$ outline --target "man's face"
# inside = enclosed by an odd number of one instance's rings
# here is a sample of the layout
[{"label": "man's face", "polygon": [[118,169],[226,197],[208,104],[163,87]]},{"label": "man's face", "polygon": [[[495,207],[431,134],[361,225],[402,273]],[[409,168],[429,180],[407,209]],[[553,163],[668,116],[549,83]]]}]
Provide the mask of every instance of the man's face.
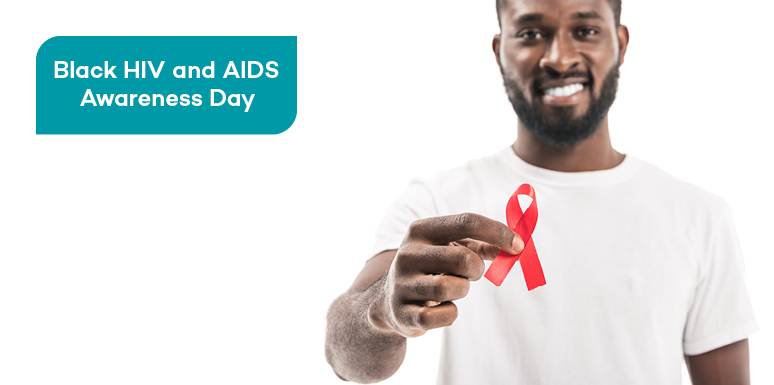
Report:
[{"label": "man's face", "polygon": [[613,11],[607,0],[508,0],[508,6],[502,10],[501,35],[496,37],[493,47],[498,58],[507,94],[522,124],[534,135],[546,143],[557,145],[572,145],[588,137],[596,131],[614,100],[617,87],[618,72],[628,40],[628,34],[616,28]]}]

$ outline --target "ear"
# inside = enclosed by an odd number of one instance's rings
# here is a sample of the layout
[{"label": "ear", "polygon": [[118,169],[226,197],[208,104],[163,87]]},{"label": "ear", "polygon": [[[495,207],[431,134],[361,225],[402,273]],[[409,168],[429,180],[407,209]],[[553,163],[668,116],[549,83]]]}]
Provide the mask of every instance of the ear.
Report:
[{"label": "ear", "polygon": [[501,62],[500,57],[500,48],[501,36],[499,33],[494,35],[492,43],[492,48],[494,55],[495,55],[498,66],[502,70]]},{"label": "ear", "polygon": [[624,25],[619,26],[617,31],[619,47],[619,64],[623,64],[626,51],[628,46],[629,40],[629,33],[628,28]]}]

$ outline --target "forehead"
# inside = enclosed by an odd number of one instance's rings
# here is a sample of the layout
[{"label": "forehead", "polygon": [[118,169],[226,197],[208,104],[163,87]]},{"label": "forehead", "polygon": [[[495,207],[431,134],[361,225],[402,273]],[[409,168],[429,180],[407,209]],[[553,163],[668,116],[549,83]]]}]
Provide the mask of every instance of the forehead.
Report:
[{"label": "forehead", "polygon": [[505,24],[510,24],[518,21],[519,19],[533,21],[545,21],[552,20],[556,21],[573,20],[578,18],[578,15],[598,15],[601,21],[605,23],[614,23],[614,16],[612,6],[608,0],[506,0],[506,5],[504,9],[502,22]]}]

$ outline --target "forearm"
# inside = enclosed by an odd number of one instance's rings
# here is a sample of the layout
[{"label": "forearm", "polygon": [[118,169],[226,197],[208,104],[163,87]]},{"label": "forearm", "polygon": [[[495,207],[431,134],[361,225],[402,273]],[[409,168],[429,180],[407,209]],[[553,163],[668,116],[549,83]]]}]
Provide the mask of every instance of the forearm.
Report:
[{"label": "forearm", "polygon": [[[351,290],[336,299],[329,309],[327,319],[326,342],[326,359],[336,373],[341,379],[363,383],[371,383],[381,381],[388,378],[396,372],[402,363],[406,352],[406,338],[391,330],[387,324],[378,320],[384,319],[380,316],[374,317],[374,312],[380,312],[384,305],[377,302],[384,297],[382,292],[385,278],[382,277],[365,289],[359,291]],[[369,318],[369,308],[372,314]]]}]

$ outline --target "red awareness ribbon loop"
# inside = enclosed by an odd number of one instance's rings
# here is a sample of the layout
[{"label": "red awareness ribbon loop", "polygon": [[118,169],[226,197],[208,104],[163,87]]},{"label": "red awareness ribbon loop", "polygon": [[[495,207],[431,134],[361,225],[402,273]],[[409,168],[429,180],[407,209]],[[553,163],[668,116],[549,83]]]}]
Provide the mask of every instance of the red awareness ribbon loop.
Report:
[{"label": "red awareness ribbon loop", "polygon": [[[506,209],[506,215],[508,226],[524,240],[525,247],[521,253],[514,255],[502,251],[497,255],[484,276],[496,286],[500,286],[505,278],[512,268],[516,261],[520,261],[528,291],[546,284],[542,268],[532,238],[532,234],[535,228],[538,216],[537,206],[533,187],[528,184],[521,184],[509,199]],[[528,195],[533,201],[523,213],[518,200],[518,195]]]}]

